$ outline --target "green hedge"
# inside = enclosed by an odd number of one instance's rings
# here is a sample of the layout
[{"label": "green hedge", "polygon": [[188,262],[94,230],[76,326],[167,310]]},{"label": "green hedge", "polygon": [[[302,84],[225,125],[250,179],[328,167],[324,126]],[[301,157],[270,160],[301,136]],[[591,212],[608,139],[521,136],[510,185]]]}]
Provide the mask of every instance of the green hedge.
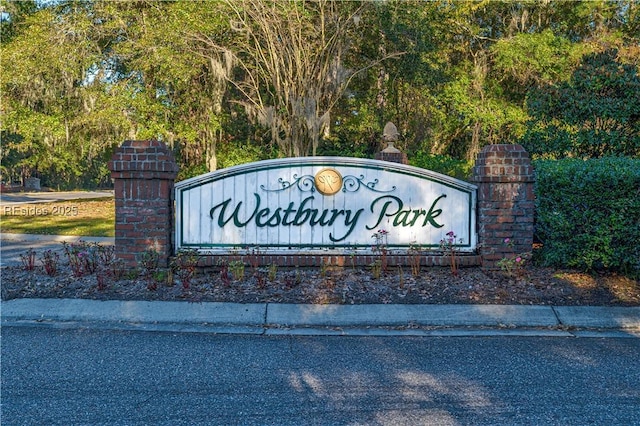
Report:
[{"label": "green hedge", "polygon": [[535,191],[536,197],[536,237],[544,244],[539,254],[543,264],[560,267],[573,267],[587,270],[606,269],[637,275],[640,271],[640,160],[628,158],[602,158],[586,160],[572,159],[535,161],[536,177]]}]

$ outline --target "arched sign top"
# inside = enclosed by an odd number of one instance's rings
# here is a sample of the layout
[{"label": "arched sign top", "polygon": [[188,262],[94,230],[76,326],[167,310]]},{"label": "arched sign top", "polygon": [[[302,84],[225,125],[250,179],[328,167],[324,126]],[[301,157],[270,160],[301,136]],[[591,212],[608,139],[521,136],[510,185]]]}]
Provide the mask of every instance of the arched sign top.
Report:
[{"label": "arched sign top", "polygon": [[376,160],[339,157],[299,157],[261,161],[237,166],[201,175],[176,184],[176,248],[196,248],[202,251],[258,246],[265,250],[323,250],[372,249],[372,235],[382,229],[386,231],[387,245],[391,248],[407,248],[412,245],[435,248],[450,230],[456,232],[458,249],[474,250],[477,242],[475,230],[476,186],[435,172],[406,165]]},{"label": "arched sign top", "polygon": [[474,184],[426,169],[403,164],[377,160],[349,157],[318,156],[314,157],[299,157],[265,160],[243,164],[207,173],[176,183],[176,190],[182,189],[199,185],[228,176],[259,170],[301,165],[313,165],[327,167],[335,167],[335,165],[373,168],[411,174],[442,182],[453,187],[465,190],[476,190],[477,188]]}]

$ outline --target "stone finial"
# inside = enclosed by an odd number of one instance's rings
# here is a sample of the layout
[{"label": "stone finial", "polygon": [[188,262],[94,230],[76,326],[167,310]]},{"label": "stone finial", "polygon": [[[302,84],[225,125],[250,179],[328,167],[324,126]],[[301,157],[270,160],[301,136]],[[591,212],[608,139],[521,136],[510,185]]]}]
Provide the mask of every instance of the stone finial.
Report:
[{"label": "stone finial", "polygon": [[387,145],[384,149],[376,154],[375,159],[380,160],[394,162],[404,164],[408,164],[407,155],[394,146],[394,142],[398,140],[400,135],[396,127],[392,122],[388,122],[384,128],[382,138]]},{"label": "stone finial", "polygon": [[388,153],[399,153],[402,152],[394,146],[394,142],[396,142],[400,136],[396,126],[391,122],[387,122],[384,128],[383,133],[383,140],[387,143],[387,147],[381,152]]},{"label": "stone finial", "polygon": [[383,133],[383,139],[388,142],[393,142],[397,141],[399,137],[399,133],[396,126],[391,122],[387,122],[384,128]]}]

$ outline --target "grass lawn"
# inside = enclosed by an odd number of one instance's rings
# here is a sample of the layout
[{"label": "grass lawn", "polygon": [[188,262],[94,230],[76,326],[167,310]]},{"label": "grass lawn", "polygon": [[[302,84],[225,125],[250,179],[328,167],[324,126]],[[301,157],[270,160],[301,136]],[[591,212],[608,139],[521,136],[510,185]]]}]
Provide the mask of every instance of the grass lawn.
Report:
[{"label": "grass lawn", "polygon": [[103,198],[99,199],[84,199],[64,201],[49,203],[40,203],[15,205],[3,205],[0,209],[0,230],[4,233],[17,233],[51,235],[104,236],[114,236],[115,211],[113,198]]}]

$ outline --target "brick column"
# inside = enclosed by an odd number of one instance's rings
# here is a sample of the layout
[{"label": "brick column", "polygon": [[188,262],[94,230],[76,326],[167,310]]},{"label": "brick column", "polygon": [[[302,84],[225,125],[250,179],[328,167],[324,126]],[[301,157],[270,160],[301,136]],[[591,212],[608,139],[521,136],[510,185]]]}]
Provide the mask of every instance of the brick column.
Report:
[{"label": "brick column", "polygon": [[378,160],[393,162],[403,164],[408,164],[408,159],[406,154],[400,151],[396,152],[386,152],[383,150],[375,155],[375,159]]},{"label": "brick column", "polygon": [[172,251],[173,199],[174,181],[177,175],[178,168],[172,153],[163,143],[155,140],[133,141],[129,140],[124,142],[116,151],[108,165],[114,180],[115,192],[115,244],[116,256],[124,261],[127,267],[136,267],[144,250],[155,249],[159,255],[159,267],[166,267]]},{"label": "brick column", "polygon": [[[534,197],[533,188],[535,177],[533,168],[528,154],[521,145],[511,144],[487,145],[478,155],[473,172],[473,180],[478,186],[477,206],[478,210],[478,236],[484,268],[491,269],[497,268],[496,263],[502,258],[521,253],[531,252],[533,243]],[[508,237],[513,244],[511,247],[503,242]]]}]

